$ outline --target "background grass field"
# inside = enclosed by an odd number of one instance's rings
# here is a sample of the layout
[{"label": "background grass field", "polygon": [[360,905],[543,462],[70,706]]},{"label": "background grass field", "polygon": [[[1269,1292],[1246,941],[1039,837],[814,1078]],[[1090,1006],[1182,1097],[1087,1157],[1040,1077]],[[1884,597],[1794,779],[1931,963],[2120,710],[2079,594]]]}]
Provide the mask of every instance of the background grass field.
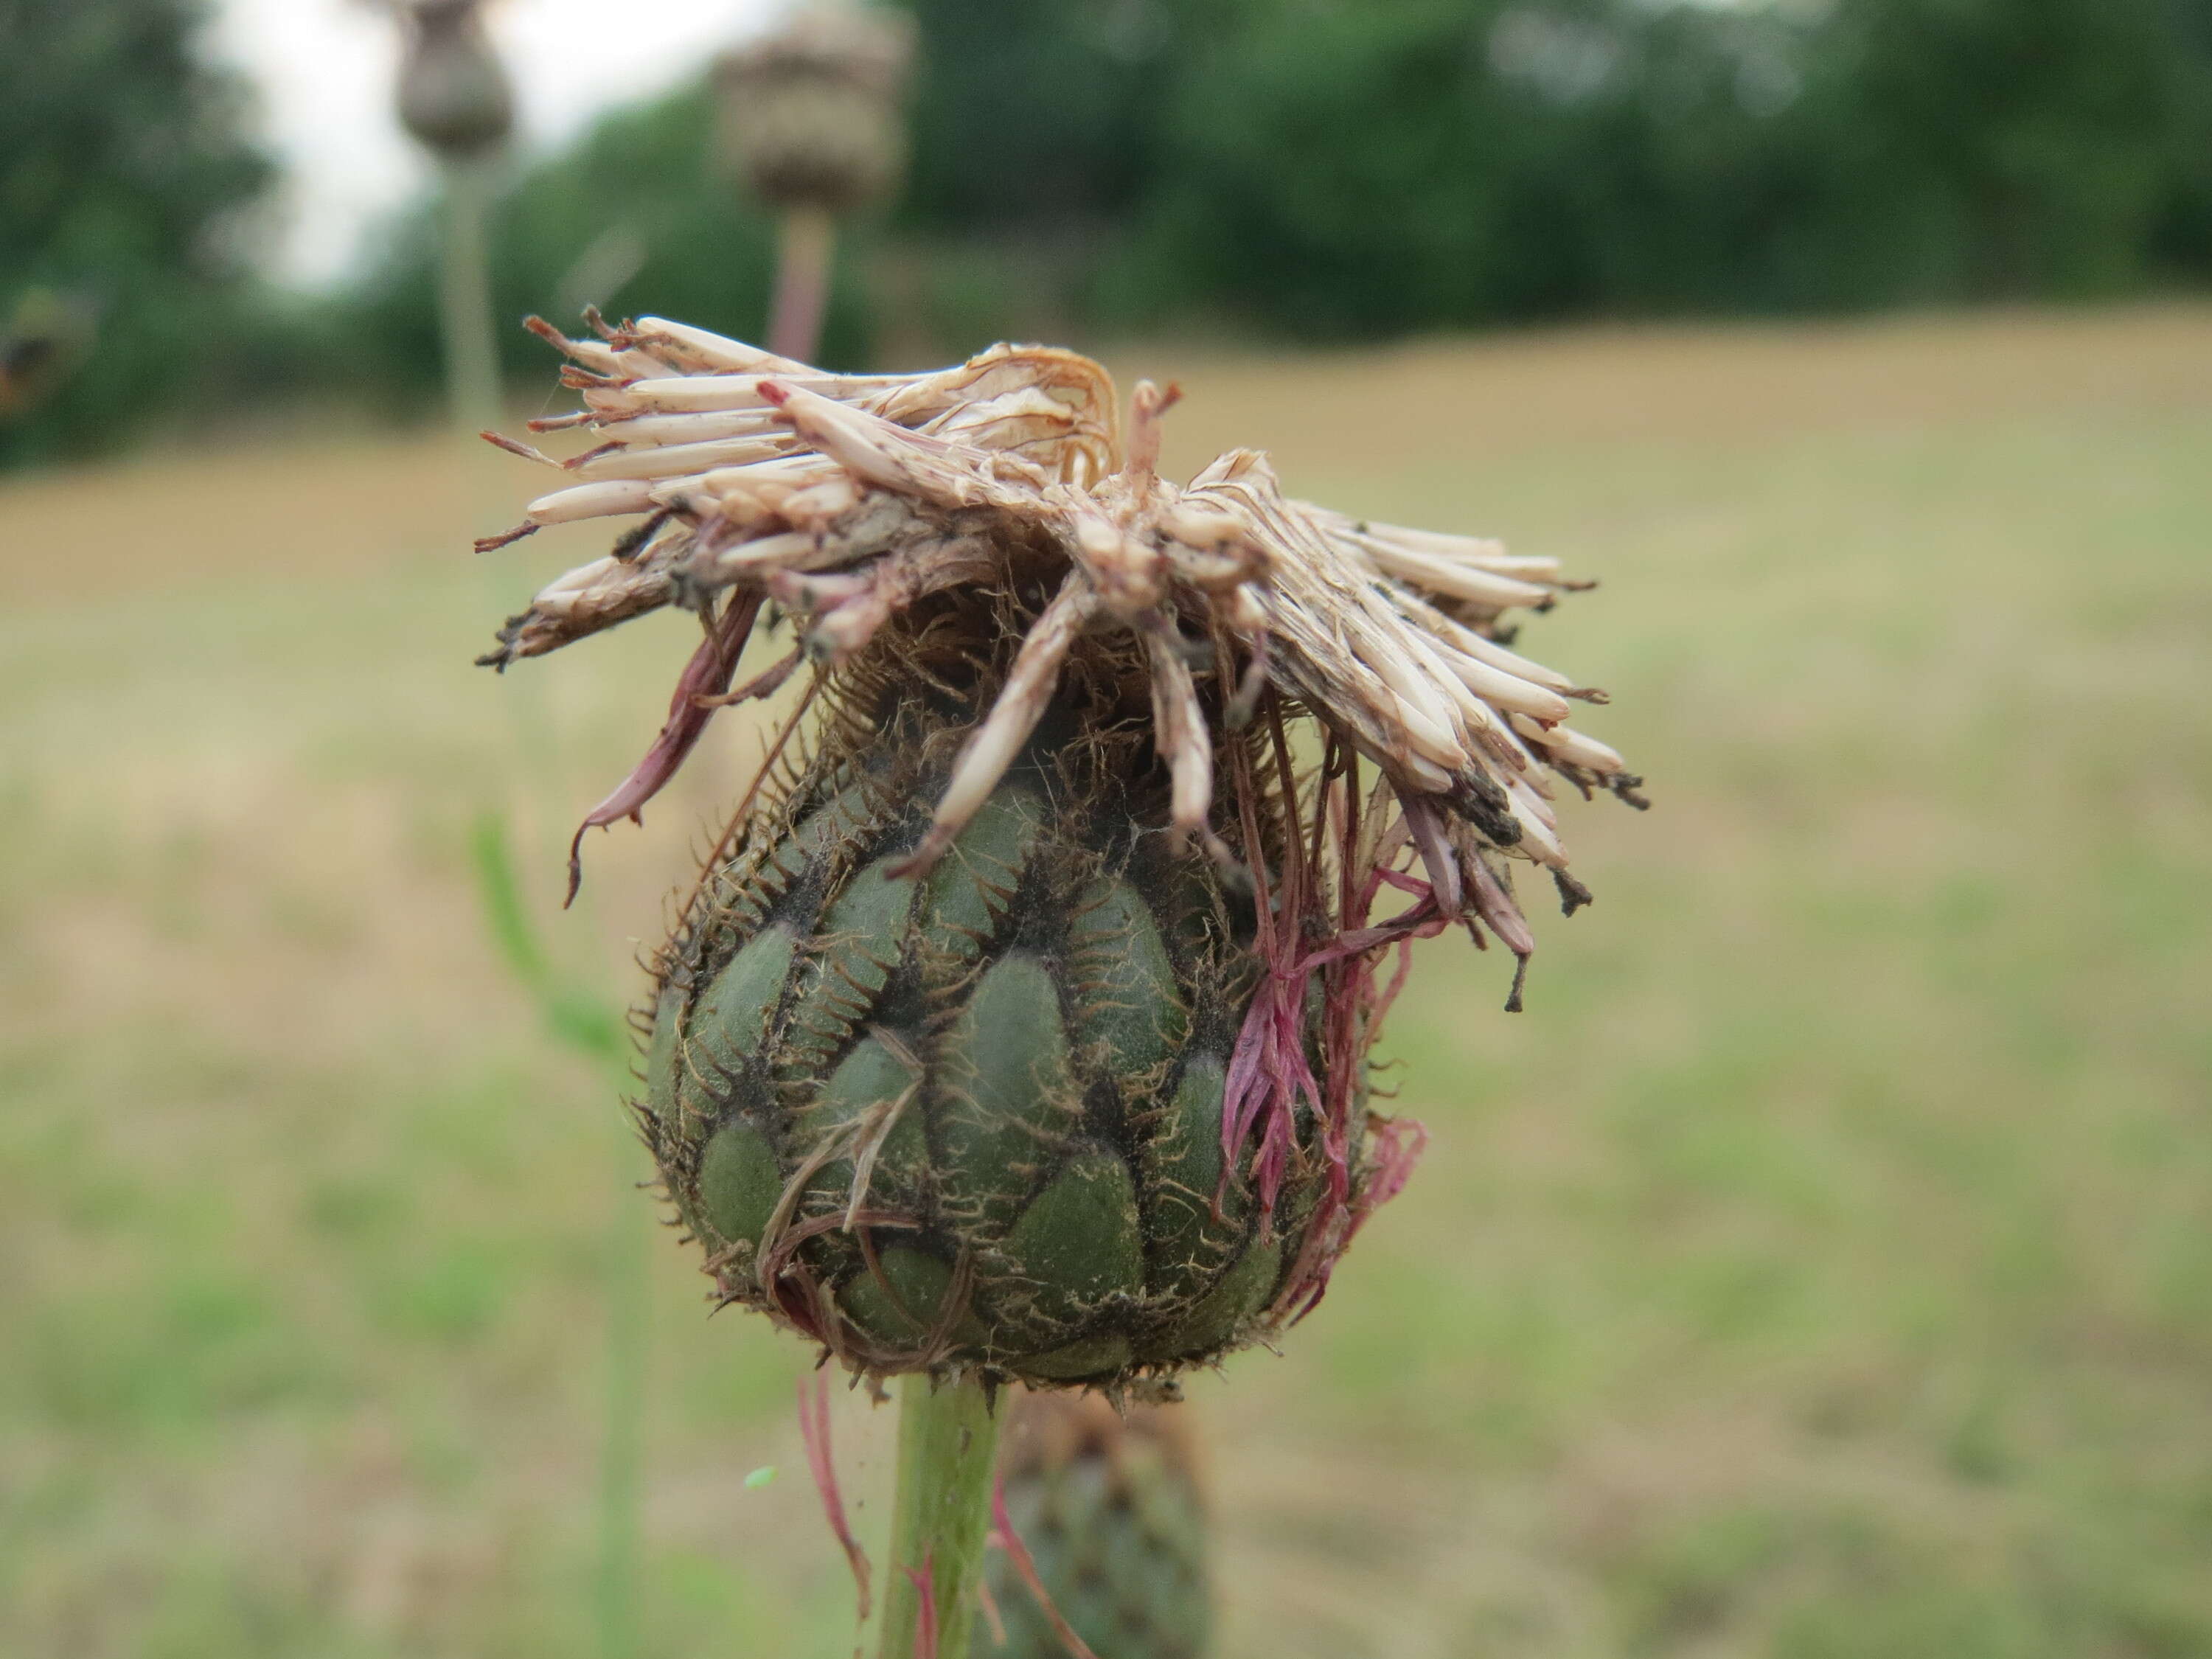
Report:
[{"label": "background grass field", "polygon": [[[1535,653],[1614,691],[1592,726],[1650,775],[1655,811],[1575,807],[1567,830],[1598,907],[1540,924],[1529,1013],[1504,1016],[1505,963],[1431,945],[1389,1035],[1404,1109],[1431,1125],[1431,1158],[1279,1358],[1252,1353],[1192,1389],[1214,1437],[1230,1655],[1291,1658],[2212,1656],[2212,308],[1804,329],[1583,333],[1264,362],[1162,349],[1121,364],[1183,380],[1172,459],[1185,470],[1231,442],[1269,447],[1297,491],[1411,523],[1494,531],[1606,582],[1528,631]],[[850,1589],[797,1459],[790,1389],[808,1357],[754,1321],[708,1317],[691,1261],[653,1228],[604,1075],[550,1041],[496,957],[470,872],[473,826],[506,820],[548,938],[610,1003],[635,989],[630,957],[756,742],[733,720],[648,826],[592,842],[586,912],[558,920],[556,841],[650,736],[685,637],[667,617],[497,681],[467,665],[504,608],[595,539],[544,536],[481,564],[461,550],[533,485],[520,464],[425,439],[302,434],[0,485],[0,1654],[580,1659],[603,1650],[599,1534],[611,1317],[641,1333],[637,1591],[617,1634],[641,1656],[848,1653]],[[884,1414],[840,1395],[841,1454],[861,1491],[883,1474]]]}]

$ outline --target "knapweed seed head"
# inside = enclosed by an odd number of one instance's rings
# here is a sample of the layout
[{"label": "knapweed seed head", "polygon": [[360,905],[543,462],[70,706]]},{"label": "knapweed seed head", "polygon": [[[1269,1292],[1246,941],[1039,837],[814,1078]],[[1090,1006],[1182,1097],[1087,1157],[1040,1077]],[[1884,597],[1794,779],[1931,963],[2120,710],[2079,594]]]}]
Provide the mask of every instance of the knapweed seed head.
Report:
[{"label": "knapweed seed head", "polygon": [[419,142],[447,161],[467,161],[497,149],[510,135],[514,118],[514,92],[486,27],[478,0],[400,0],[405,43],[397,87],[401,124]]},{"label": "knapweed seed head", "polygon": [[720,143],[726,163],[759,199],[777,209],[811,209],[836,216],[880,199],[894,191],[905,166],[907,146],[900,106],[915,39],[911,18],[880,8],[814,0],[796,9],[776,28],[726,54],[717,64]]},{"label": "knapweed seed head", "polygon": [[[1513,893],[1514,868],[1545,870],[1570,911],[1584,900],[1557,832],[1556,785],[1638,799],[1620,757],[1566,721],[1600,695],[1506,648],[1507,617],[1573,588],[1551,561],[1335,513],[1285,496],[1264,456],[1237,450],[1178,485],[1158,474],[1160,421],[1176,393],[1140,383],[1125,422],[1106,372],[1069,351],[1004,345],[935,374],[838,376],[651,318],[560,345],[585,408],[539,428],[588,427],[601,441],[564,463],[499,439],[568,476],[497,547],[544,525],[609,514],[640,519],[610,555],[555,582],[505,629],[486,662],[502,668],[654,608],[690,609],[704,630],[653,750],[583,828],[634,816],[684,761],[715,709],[803,678],[804,693],[763,781],[733,817],[659,960],[640,1121],[681,1220],[704,1243],[720,1297],[762,1308],[870,1375],[926,1369],[1031,1383],[1166,1390],[1179,1370],[1273,1334],[1312,1309],[1352,1232],[1404,1183],[1421,1133],[1369,1110],[1365,1057],[1414,940],[1459,926],[1525,960],[1534,942]],[[789,647],[732,690],[748,641],[781,630]]]}]

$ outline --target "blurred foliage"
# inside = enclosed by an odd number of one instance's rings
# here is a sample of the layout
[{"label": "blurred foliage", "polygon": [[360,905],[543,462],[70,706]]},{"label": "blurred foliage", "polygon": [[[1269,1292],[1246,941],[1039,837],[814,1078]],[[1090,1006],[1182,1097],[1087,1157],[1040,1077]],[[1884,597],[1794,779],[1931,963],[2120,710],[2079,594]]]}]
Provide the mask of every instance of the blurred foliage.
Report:
[{"label": "blurred foliage", "polygon": [[1026,222],[1125,216],[1139,210],[1158,185],[1165,154],[1156,108],[1161,88],[1179,61],[1171,48],[1211,27],[1226,13],[1226,0],[1188,0],[1174,9],[1136,0],[907,0],[920,25],[922,53],[912,101],[916,144],[904,218],[910,226],[973,230]]},{"label": "blurred foliage", "polygon": [[1832,309],[2002,298],[2097,295],[2212,276],[2212,15],[2197,0],[1855,0],[1721,9],[1623,0],[1218,0],[1172,8],[1152,0],[1095,6],[913,0],[932,52],[917,108],[916,181],[908,215],[917,229],[1113,219],[1121,229],[1085,296],[1095,322],[1154,325],[1211,309],[1315,334],[1595,313]]},{"label": "blurred foliage", "polygon": [[[2196,0],[1859,0],[1721,9],[1634,0],[908,0],[923,30],[911,182],[894,222],[899,322],[959,350],[993,333],[1112,331],[1240,318],[1272,329],[1329,337],[1576,315],[1804,312],[2008,299],[2096,297],[2212,277],[2212,21]],[[616,299],[746,335],[758,332],[769,277],[767,226],[710,170],[708,94],[697,86],[609,118],[571,151],[539,164],[510,193],[499,232],[502,308],[574,310],[563,276],[596,238],[632,238],[642,264]],[[364,333],[426,379],[435,363],[426,231],[388,259]],[[825,356],[848,364],[866,353],[867,306],[848,286]],[[534,361],[514,336],[511,365]]]},{"label": "blurred foliage", "polygon": [[[0,7],[0,321],[5,322],[9,395],[0,396],[0,463],[82,452],[113,439],[181,396],[217,388],[240,389],[261,362],[243,324],[254,290],[242,254],[241,220],[273,177],[272,164],[242,136],[247,105],[239,82],[200,64],[190,49],[206,9],[202,0],[9,0]],[[292,325],[256,325],[263,341]]]}]

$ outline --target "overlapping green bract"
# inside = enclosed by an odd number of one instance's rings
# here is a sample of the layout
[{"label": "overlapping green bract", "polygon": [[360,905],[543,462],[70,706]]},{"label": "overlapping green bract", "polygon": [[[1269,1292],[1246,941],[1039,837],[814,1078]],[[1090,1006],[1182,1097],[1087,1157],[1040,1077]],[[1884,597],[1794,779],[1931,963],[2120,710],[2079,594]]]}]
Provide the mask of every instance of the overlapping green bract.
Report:
[{"label": "overlapping green bract", "polygon": [[1249,915],[1202,854],[1176,851],[1130,787],[1112,744],[1091,738],[1035,746],[937,865],[915,879],[897,872],[921,838],[963,726],[910,714],[855,749],[817,762],[786,804],[712,881],[663,966],[643,1118],[669,1191],[726,1297],[764,1307],[872,1372],[968,1367],[1040,1384],[1123,1382],[1215,1356],[1262,1330],[1326,1174],[1310,1136],[1274,1217],[1264,1224],[1241,1170],[1224,1168],[1222,1110],[1226,1066],[1256,978]]}]

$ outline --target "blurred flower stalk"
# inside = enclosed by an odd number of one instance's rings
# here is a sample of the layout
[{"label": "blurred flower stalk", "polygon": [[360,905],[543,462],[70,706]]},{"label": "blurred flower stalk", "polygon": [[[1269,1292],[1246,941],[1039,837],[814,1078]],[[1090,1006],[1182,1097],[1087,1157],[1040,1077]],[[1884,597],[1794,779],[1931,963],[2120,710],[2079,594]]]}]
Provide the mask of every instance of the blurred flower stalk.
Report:
[{"label": "blurred flower stalk", "polygon": [[775,29],[725,54],[717,66],[721,158],[728,173],[780,218],[779,265],[768,341],[773,353],[807,362],[817,353],[832,277],[837,221],[890,196],[903,174],[908,145],[900,106],[915,43],[912,20],[902,14],[824,0],[810,0],[796,8]]},{"label": "blurred flower stalk", "polygon": [[[391,0],[404,34],[396,100],[399,123],[436,160],[442,182],[440,304],[450,419],[463,430],[479,433],[498,422],[502,399],[495,320],[489,229],[500,157],[515,126],[514,89],[486,26],[482,0]],[[605,1422],[600,1458],[595,1612],[602,1659],[623,1659],[635,1650],[634,1583],[640,1488],[648,1275],[647,1241],[624,1206],[611,1218],[606,1268]],[[489,809],[477,823],[473,845],[480,896],[496,945],[517,984],[537,1005],[549,1033],[562,1044],[626,1081],[629,1056],[618,1018],[605,999],[543,949],[532,926],[508,853],[504,816]],[[527,698],[514,705],[518,738],[529,776],[544,786],[556,747],[542,703]],[[620,1186],[635,1184],[629,1149],[622,1148]]]},{"label": "blurred flower stalk", "polygon": [[515,124],[514,89],[485,26],[481,0],[399,0],[404,44],[396,92],[400,123],[435,159],[442,174],[444,208],[441,281],[441,311],[452,419],[463,429],[481,430],[498,419],[501,398],[488,234],[496,161]]}]

